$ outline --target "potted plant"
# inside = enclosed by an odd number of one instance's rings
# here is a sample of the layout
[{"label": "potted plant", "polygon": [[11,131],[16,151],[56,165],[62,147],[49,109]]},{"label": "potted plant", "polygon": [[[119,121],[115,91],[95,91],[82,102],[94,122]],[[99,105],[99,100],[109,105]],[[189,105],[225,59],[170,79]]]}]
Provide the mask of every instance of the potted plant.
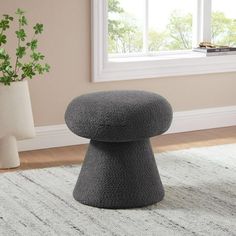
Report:
[{"label": "potted plant", "polygon": [[20,140],[28,138],[32,138],[35,134],[30,98],[27,79],[32,79],[37,75],[41,75],[49,71],[50,67],[47,63],[43,63],[44,59],[44,55],[37,50],[38,46],[38,37],[43,31],[43,24],[38,23],[33,26],[34,35],[28,40],[27,33],[28,21],[23,10],[17,8],[15,20],[17,20],[18,28],[15,34],[17,38],[17,44],[14,58],[11,58],[6,49],[7,43],[7,38],[6,31],[9,30],[11,24],[14,20],[14,17],[6,14],[0,20],[0,169],[18,167],[20,164],[16,140]]}]

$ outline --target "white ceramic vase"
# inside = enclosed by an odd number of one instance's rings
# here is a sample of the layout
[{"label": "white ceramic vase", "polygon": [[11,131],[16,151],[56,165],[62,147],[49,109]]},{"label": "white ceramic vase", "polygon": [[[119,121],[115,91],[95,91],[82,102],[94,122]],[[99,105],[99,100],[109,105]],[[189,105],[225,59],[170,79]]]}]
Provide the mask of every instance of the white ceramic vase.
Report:
[{"label": "white ceramic vase", "polygon": [[20,82],[14,82],[9,86],[7,86],[0,84],[0,169],[12,168],[19,167],[20,163],[17,147],[17,140],[21,140],[31,138],[35,136],[35,132],[32,111],[28,85],[27,81]]}]

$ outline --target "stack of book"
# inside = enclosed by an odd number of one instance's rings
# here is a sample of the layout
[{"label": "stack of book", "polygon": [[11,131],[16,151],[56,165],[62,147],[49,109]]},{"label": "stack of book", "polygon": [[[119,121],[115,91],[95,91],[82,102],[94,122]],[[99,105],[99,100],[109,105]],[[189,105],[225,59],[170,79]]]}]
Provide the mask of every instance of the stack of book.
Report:
[{"label": "stack of book", "polygon": [[201,47],[197,47],[199,48],[194,48],[193,51],[198,52],[204,53],[207,56],[212,56],[229,55],[236,55],[236,47],[217,47],[213,48]]}]

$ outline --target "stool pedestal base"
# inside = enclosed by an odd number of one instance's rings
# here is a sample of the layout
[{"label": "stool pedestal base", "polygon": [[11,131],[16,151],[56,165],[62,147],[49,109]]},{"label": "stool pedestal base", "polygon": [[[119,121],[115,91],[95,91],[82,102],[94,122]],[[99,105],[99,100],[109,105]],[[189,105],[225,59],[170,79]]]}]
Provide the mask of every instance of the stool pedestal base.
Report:
[{"label": "stool pedestal base", "polygon": [[120,209],[143,207],[153,204],[162,200],[164,196],[164,190],[158,171],[149,139],[144,139],[146,140],[118,143],[114,143],[102,142],[91,140],[80,174],[73,193],[74,198],[81,203],[92,206],[101,208]]}]

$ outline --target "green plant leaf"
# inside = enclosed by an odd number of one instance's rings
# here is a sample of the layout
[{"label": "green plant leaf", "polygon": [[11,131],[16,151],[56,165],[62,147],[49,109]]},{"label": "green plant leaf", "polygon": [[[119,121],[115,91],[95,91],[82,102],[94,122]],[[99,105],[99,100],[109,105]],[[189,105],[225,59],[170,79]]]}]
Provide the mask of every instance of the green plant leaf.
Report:
[{"label": "green plant leaf", "polygon": [[12,67],[13,66],[10,65],[6,66],[5,71],[8,72],[9,75],[12,75]]},{"label": "green plant leaf", "polygon": [[45,69],[41,66],[43,65],[37,64],[35,65],[35,69],[39,74],[43,74],[44,70]]},{"label": "green plant leaf", "polygon": [[0,21],[0,28],[4,31],[10,27],[9,24],[9,20],[4,19]]},{"label": "green plant leaf", "polygon": [[38,44],[38,40],[32,40],[32,41],[27,43],[27,46],[31,48],[32,52],[33,51],[36,49],[37,49]]},{"label": "green plant leaf", "polygon": [[2,44],[6,44],[7,40],[7,39],[6,35],[1,34],[3,35],[1,35],[0,33],[0,47]]},{"label": "green plant leaf", "polygon": [[5,59],[6,61],[10,61],[10,57],[6,52],[5,54]]},{"label": "green plant leaf", "polygon": [[6,53],[4,48],[0,48],[0,59],[5,59],[5,57]]},{"label": "green plant leaf", "polygon": [[17,38],[21,40],[21,41],[25,41],[26,35],[25,31],[23,30],[25,29],[20,29],[20,30],[15,32],[17,36]]},{"label": "green plant leaf", "polygon": [[4,76],[0,77],[0,83],[3,83],[4,85],[8,85],[9,87],[10,83],[11,82],[12,82],[10,77],[8,76]]},{"label": "green plant leaf", "polygon": [[32,79],[33,76],[36,75],[35,70],[34,72],[34,67],[32,63],[28,63],[30,64],[24,64],[22,68],[23,74],[22,76],[25,78],[27,77],[31,79]]},{"label": "green plant leaf", "polygon": [[13,21],[15,19],[13,17],[7,14],[4,14],[3,17],[7,20]]},{"label": "green plant leaf", "polygon": [[24,14],[25,13],[22,9],[18,8],[15,14],[20,15],[20,16]]},{"label": "green plant leaf", "polygon": [[19,19],[19,23],[23,26],[24,26],[28,24],[27,21],[26,17],[24,16],[23,16]]},{"label": "green plant leaf", "polygon": [[3,72],[6,68],[6,67],[10,65],[10,61],[5,59],[1,64],[0,67]]},{"label": "green plant leaf", "polygon": [[44,71],[47,72],[49,72],[51,67],[50,66],[50,65],[46,63],[44,67]]},{"label": "green plant leaf", "polygon": [[20,58],[22,58],[26,53],[26,48],[24,47],[18,47],[16,50],[16,56]]},{"label": "green plant leaf", "polygon": [[20,69],[23,65],[23,64],[19,62],[17,62],[17,65]]},{"label": "green plant leaf", "polygon": [[38,41],[37,40],[33,40],[32,39],[31,44],[30,48],[31,46],[31,50],[35,50],[38,46]]},{"label": "green plant leaf", "polygon": [[31,54],[31,58],[35,61],[43,60],[45,56],[43,55],[39,52],[34,52]]},{"label": "green plant leaf", "polygon": [[43,31],[43,24],[41,24],[37,23],[33,28],[35,30],[35,34],[41,34]]}]

